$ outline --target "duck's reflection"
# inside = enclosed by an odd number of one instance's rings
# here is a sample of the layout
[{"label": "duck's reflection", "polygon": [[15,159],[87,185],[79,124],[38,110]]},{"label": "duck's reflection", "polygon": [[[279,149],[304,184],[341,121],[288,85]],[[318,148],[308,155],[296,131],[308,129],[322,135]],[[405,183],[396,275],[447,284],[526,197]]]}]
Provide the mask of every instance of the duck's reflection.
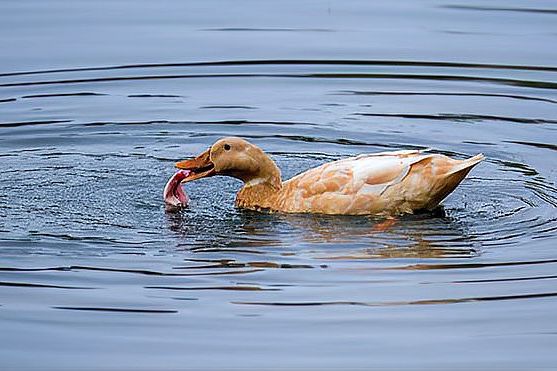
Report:
[{"label": "duck's reflection", "polygon": [[232,209],[224,213],[205,215],[187,209],[177,213],[167,213],[168,228],[179,237],[180,246],[193,250],[228,249],[241,249],[263,254],[273,249],[277,249],[294,254],[311,251],[314,257],[339,260],[352,259],[427,258],[471,257],[477,254],[472,238],[468,236],[465,226],[447,214],[444,208],[440,207],[433,212],[387,219],[378,217],[346,216],[333,216],[305,214],[272,214]]}]

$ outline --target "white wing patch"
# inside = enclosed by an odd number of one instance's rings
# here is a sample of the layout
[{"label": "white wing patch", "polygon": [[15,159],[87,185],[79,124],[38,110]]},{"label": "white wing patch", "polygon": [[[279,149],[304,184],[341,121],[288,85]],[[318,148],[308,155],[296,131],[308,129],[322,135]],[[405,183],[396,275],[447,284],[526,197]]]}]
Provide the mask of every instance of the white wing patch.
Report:
[{"label": "white wing patch", "polygon": [[[355,157],[350,165],[353,173],[354,183],[359,190],[358,193],[367,194],[372,194],[378,196],[382,195],[390,186],[400,183],[408,174],[412,165],[432,155],[420,155],[420,151],[399,151],[390,153],[367,155]],[[369,184],[366,182],[369,178],[383,174],[393,173],[393,170],[399,172],[396,176],[381,183],[373,184]]]},{"label": "white wing patch", "polygon": [[333,191],[315,192],[311,192],[312,197],[326,194],[330,192],[345,195],[351,194],[354,196],[359,195],[379,197],[390,187],[403,181],[410,171],[411,165],[433,155],[430,154],[424,155],[423,151],[413,150],[402,150],[404,151],[385,152],[370,154],[364,154],[331,162],[297,175],[288,181],[302,181],[304,184],[308,182],[318,182],[329,177],[331,173],[337,174],[340,178],[344,178],[349,181],[341,186],[339,190]]}]

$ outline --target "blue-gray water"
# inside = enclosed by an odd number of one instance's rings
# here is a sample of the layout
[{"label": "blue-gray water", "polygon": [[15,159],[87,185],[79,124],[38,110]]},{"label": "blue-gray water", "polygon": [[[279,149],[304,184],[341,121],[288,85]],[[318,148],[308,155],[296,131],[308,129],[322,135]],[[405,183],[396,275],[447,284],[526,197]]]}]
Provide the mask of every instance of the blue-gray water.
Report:
[{"label": "blue-gray water", "polygon": [[[8,369],[146,368],[375,367],[554,367],[557,363],[557,47],[557,3],[545,1],[372,1],[275,2],[177,1],[3,1],[0,9],[0,367]],[[181,214],[165,214],[161,191],[176,161],[196,154],[224,135],[244,136],[261,146],[276,159],[286,178],[321,163],[364,152],[426,147],[459,158],[482,152],[488,157],[435,213],[400,218],[389,230],[379,232],[374,218],[268,215],[235,210],[232,201],[240,183],[228,178],[210,178],[187,186],[192,205]]]}]

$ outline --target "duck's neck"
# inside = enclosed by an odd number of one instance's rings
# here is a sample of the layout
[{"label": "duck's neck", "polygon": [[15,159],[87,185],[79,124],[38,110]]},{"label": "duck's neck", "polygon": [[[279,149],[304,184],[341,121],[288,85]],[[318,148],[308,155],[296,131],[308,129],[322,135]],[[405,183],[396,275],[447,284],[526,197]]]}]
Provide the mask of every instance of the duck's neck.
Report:
[{"label": "duck's neck", "polygon": [[249,178],[244,179],[244,185],[237,194],[236,201],[236,206],[251,209],[272,209],[274,201],[282,187],[282,183],[280,171],[272,159],[265,155],[260,161],[260,171]]}]

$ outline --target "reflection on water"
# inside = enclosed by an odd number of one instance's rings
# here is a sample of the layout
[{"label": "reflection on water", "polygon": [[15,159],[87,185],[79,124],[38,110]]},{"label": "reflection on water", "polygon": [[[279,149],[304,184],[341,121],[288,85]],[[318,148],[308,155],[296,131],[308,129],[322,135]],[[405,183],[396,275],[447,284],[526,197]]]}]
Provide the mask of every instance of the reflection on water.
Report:
[{"label": "reflection on water", "polygon": [[[467,234],[457,222],[447,215],[442,206],[431,212],[388,219],[372,216],[337,216],[294,214],[268,214],[239,209],[233,219],[228,216],[214,217],[200,225],[199,220],[186,210],[176,213],[166,213],[168,228],[181,238],[191,241],[178,245],[184,247],[189,246],[191,252],[206,252],[209,248],[213,253],[218,246],[223,252],[240,251],[258,254],[265,254],[265,249],[293,244],[307,244],[320,249],[317,259],[336,260],[399,258],[409,257],[426,258],[469,257],[479,253],[474,248],[481,241],[474,241],[474,237]],[[205,238],[203,246],[192,246],[191,239]],[[347,251],[350,255],[342,256],[330,255],[337,251]],[[283,267],[281,264],[268,263],[274,267]],[[245,266],[240,263],[237,267]],[[206,246],[209,239],[210,245]]]},{"label": "reflection on water", "polygon": [[[455,367],[552,367],[555,363],[555,284],[557,215],[557,176],[555,167],[557,99],[554,10],[545,3],[479,5],[421,1],[403,2],[253,3],[233,7],[220,3],[167,1],[163,7],[146,1],[68,4],[34,2],[0,3],[0,140],[0,322],[4,336],[0,343],[0,367],[9,368],[91,367],[92,356],[98,368],[250,368],[273,364],[277,367]],[[165,213],[161,192],[176,160],[199,153],[221,136],[238,135],[258,143],[276,160],[285,179],[311,167],[360,153],[404,149],[428,149],[460,159],[482,151],[488,158],[436,211],[394,218],[268,214],[234,209],[234,195],[241,185],[237,180],[216,177],[185,185],[192,204],[178,213]]]}]

